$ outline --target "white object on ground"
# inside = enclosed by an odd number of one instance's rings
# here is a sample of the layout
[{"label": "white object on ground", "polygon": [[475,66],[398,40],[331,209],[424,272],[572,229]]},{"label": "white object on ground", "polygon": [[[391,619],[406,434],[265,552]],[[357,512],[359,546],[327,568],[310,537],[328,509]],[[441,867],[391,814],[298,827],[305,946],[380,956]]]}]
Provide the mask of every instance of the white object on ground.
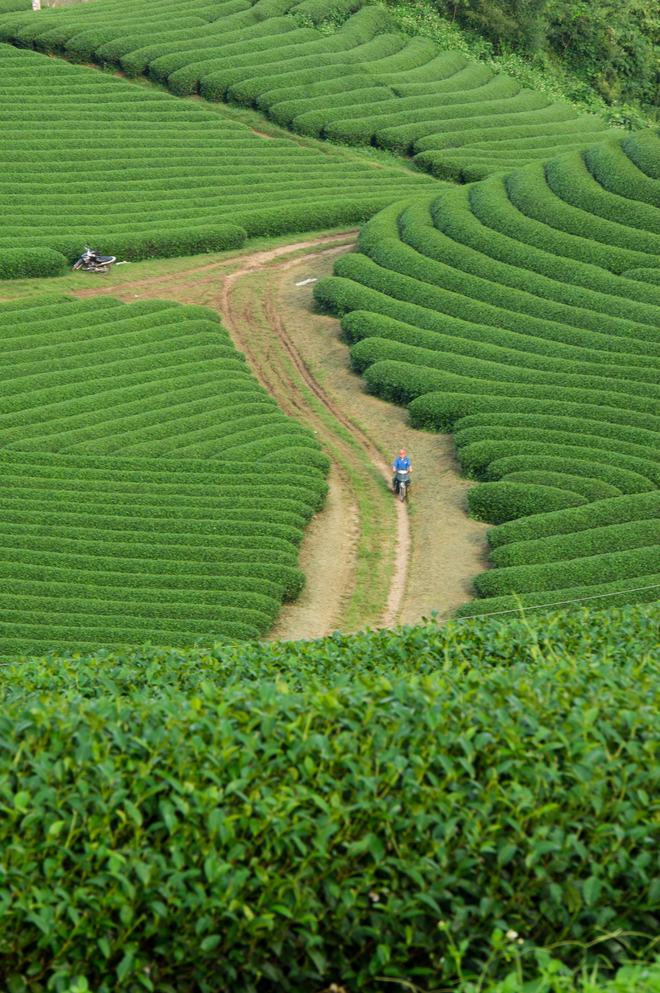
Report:
[{"label": "white object on ground", "polygon": [[129,264],[131,263],[125,259],[124,261],[115,263],[116,265]]},{"label": "white object on ground", "polygon": [[311,278],[304,280],[295,284],[297,287],[306,285],[312,282],[317,281],[317,278]]}]

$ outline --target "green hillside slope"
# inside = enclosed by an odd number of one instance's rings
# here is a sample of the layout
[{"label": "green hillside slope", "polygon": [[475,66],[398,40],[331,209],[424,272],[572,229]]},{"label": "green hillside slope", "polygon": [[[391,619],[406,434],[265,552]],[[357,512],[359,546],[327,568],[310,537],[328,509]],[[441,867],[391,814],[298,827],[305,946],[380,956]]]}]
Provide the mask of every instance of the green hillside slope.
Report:
[{"label": "green hillside slope", "polygon": [[[572,105],[553,101],[543,93],[523,89],[508,75],[493,76],[484,66],[469,62],[461,53],[442,51],[430,38],[408,37],[396,30],[384,6],[364,6],[364,0],[347,0],[339,5],[317,0],[234,0],[206,5],[195,0],[148,1],[136,8],[132,0],[93,0],[81,7],[0,16],[0,41],[118,69],[130,77],[146,75],[180,97],[200,94],[207,99],[255,106],[297,133],[353,145],[374,145],[404,154],[417,153],[416,165],[440,177],[473,179],[521,162],[547,157],[567,148],[584,148],[602,136],[603,122],[594,115],[579,115]],[[330,34],[312,27],[328,17],[356,12]]]},{"label": "green hillside slope", "polygon": [[0,154],[4,165],[0,184],[0,276],[4,251],[49,247],[74,262],[88,241],[105,252],[130,259],[189,254],[238,246],[249,236],[311,230],[363,221],[397,197],[432,186],[432,179],[401,169],[354,162],[284,140],[266,139],[199,103],[188,102],[26,50],[0,44]]},{"label": "green hillside slope", "polygon": [[[311,433],[281,411],[252,375],[213,311],[154,300],[127,305],[105,297],[84,302],[65,298],[34,298],[28,306],[0,305],[0,571],[2,575],[0,655],[14,655],[75,646],[81,649],[152,641],[175,644],[208,643],[218,637],[254,638],[269,628],[284,599],[296,598],[305,580],[297,567],[297,551],[306,523],[323,502],[328,461]],[[282,473],[273,464],[294,464]]]},{"label": "green hillside slope", "polygon": [[463,613],[515,608],[517,594],[529,606],[617,592],[620,603],[660,599],[660,533],[655,525],[660,507],[655,498],[660,484],[660,206],[660,137],[643,132],[590,148],[585,155],[574,152],[429,199],[388,208],[365,226],[360,239],[362,254],[347,256],[335,263],[335,276],[316,284],[316,301],[340,314],[355,370],[364,374],[367,388],[380,397],[408,405],[413,426],[454,432],[458,461],[469,476],[486,481],[467,495],[473,514],[501,527],[489,534],[492,546],[514,542],[492,557],[497,568],[479,575],[473,583],[484,600],[459,610]]}]

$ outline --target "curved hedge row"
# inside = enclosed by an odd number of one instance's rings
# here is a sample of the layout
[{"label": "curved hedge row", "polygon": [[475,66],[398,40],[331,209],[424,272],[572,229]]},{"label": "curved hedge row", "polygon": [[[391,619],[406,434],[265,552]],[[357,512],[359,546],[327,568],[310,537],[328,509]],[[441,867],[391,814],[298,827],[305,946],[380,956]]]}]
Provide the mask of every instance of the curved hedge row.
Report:
[{"label": "curved hedge row", "polygon": [[487,597],[500,596],[513,593],[523,593],[565,589],[571,587],[627,580],[634,577],[658,573],[660,569],[660,543],[645,547],[597,554],[550,563],[515,566],[489,570],[476,576],[473,582],[480,596]]},{"label": "curved hedge row", "polygon": [[[454,432],[457,458],[465,474],[487,482],[468,490],[468,506],[476,518],[497,525],[490,533],[491,546],[513,550],[493,557],[494,569],[474,579],[478,595],[485,597],[572,589],[652,573],[660,566],[655,519],[660,519],[660,413],[657,377],[660,340],[660,293],[652,275],[660,270],[660,209],[654,203],[653,151],[660,151],[660,140],[653,133],[638,140],[623,135],[581,153],[562,154],[543,165],[527,164],[504,178],[496,177],[436,197],[396,203],[373,218],[359,236],[360,255],[346,255],[335,263],[334,276],[315,284],[316,301],[339,316],[354,370],[363,375],[368,392],[408,407],[413,427]],[[526,151],[546,155],[551,136],[502,134],[501,163]],[[615,165],[625,158],[619,181]],[[596,528],[592,541],[581,533]],[[632,159],[643,159],[647,174]]]},{"label": "curved hedge row", "polygon": [[[572,474],[545,470],[529,470],[510,473],[502,477],[502,482],[524,484],[530,484],[536,486],[551,486],[556,488],[573,492],[586,497],[589,502],[620,496],[622,491],[610,484],[594,478],[583,477]],[[545,512],[549,508],[543,508]]]},{"label": "curved hedge row", "polygon": [[183,645],[229,638],[257,638],[271,626],[283,600],[296,598],[305,582],[296,560],[305,525],[324,501],[329,461],[312,434],[282,412],[254,378],[214,311],[152,300],[129,305],[104,297],[86,301],[42,296],[23,308],[0,306],[0,396],[0,555],[3,583],[0,655],[92,644],[110,648],[145,641]]},{"label": "curved hedge row", "polygon": [[588,502],[586,497],[573,491],[548,484],[510,481],[504,480],[500,482],[486,483],[468,491],[467,500],[471,514],[478,520],[497,525],[518,518],[571,507],[580,507]]},{"label": "curved hedge row", "polygon": [[548,563],[601,554],[605,552],[620,551],[660,544],[660,519],[629,521],[622,524],[584,530],[577,535],[561,536],[551,536],[540,540],[509,544],[495,550],[492,555],[492,562],[496,567]]},{"label": "curved hedge row", "polygon": [[633,604],[657,603],[660,593],[660,573],[636,576],[626,580],[620,579],[605,583],[589,584],[565,588],[491,597],[472,601],[459,607],[455,613],[455,617],[476,617],[494,614],[518,614],[523,606],[525,615],[535,608],[546,609],[550,607],[563,613],[573,610],[604,611]]},{"label": "curved hedge row", "polygon": [[[339,5],[322,0],[237,0],[200,6],[189,0],[174,4],[135,6],[127,0],[115,0],[100,12],[79,8],[42,12],[38,20],[26,13],[0,14],[0,40],[50,54],[65,54],[70,61],[92,61],[121,69],[130,78],[143,73],[181,97],[199,92],[208,99],[256,103],[277,121],[304,135],[326,136],[351,144],[375,143],[405,153],[419,140],[435,150],[442,147],[442,135],[449,133],[465,152],[459,162],[434,152],[427,162],[422,146],[418,165],[438,175],[469,176],[476,168],[482,176],[497,169],[504,129],[555,136],[555,149],[588,147],[597,119],[578,115],[570,105],[551,105],[543,93],[521,92],[517,81],[503,76],[492,78],[486,67],[468,63],[461,53],[441,51],[428,37],[408,38],[391,31],[391,20],[382,6],[365,4],[364,0],[345,0]],[[351,103],[334,100],[332,95],[344,91],[352,93]],[[535,157],[531,149],[524,154],[524,162]],[[330,83],[327,93],[319,86]],[[520,155],[511,162],[520,165]]]},{"label": "curved hedge row", "polygon": [[584,512],[580,511],[544,515],[514,522],[506,526],[489,532],[489,542],[493,549],[512,542],[534,541],[549,535],[568,535],[595,527],[601,527],[652,518],[660,516],[660,490],[597,502]]}]

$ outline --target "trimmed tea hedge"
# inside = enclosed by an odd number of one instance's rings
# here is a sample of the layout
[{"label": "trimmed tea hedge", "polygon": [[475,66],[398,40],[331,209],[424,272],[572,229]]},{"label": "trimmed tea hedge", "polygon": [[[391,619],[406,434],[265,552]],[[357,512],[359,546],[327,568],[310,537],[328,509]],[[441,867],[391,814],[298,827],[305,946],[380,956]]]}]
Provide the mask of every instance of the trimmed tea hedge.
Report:
[{"label": "trimmed tea hedge", "polygon": [[590,501],[607,499],[621,495],[621,491],[611,484],[592,478],[586,478],[566,473],[554,472],[542,470],[538,471],[531,470],[510,473],[502,478],[502,482],[548,486],[571,491],[584,496]]},{"label": "trimmed tea hedge", "polygon": [[473,582],[480,596],[491,597],[514,593],[522,593],[561,589],[583,585],[619,581],[648,574],[657,574],[660,570],[660,543],[646,547],[591,555],[556,562],[492,569],[475,577]]},{"label": "trimmed tea hedge", "polygon": [[477,519],[492,524],[498,524],[518,518],[571,507],[582,506],[588,502],[586,497],[568,489],[550,485],[537,484],[526,482],[504,481],[483,484],[468,491],[467,499],[471,515]]},{"label": "trimmed tea hedge", "polygon": [[[371,142],[405,152],[417,141],[431,141],[430,148],[442,147],[438,134],[449,131],[466,151],[485,142],[485,153],[473,152],[459,164],[444,160],[418,158],[418,164],[436,174],[466,177],[477,168],[480,176],[497,169],[503,128],[528,129],[545,136],[556,132],[556,151],[576,146],[586,148],[595,118],[578,116],[571,105],[550,105],[543,93],[520,92],[520,84],[506,76],[493,77],[485,66],[469,63],[461,53],[441,51],[428,37],[407,38],[391,31],[391,20],[384,7],[359,0],[257,0],[230,0],[201,6],[189,0],[161,7],[151,4],[137,8],[128,0],[115,0],[100,11],[79,8],[41,11],[37,20],[28,13],[0,13],[0,40],[50,54],[66,54],[68,59],[120,68],[129,78],[144,74],[181,96],[199,92],[208,99],[254,103],[271,111],[274,120],[303,134],[328,136],[350,144]],[[324,82],[341,83],[344,78],[357,93],[350,105],[332,100],[333,88],[311,94],[310,88]],[[288,104],[286,111],[274,109],[281,100]],[[373,88],[381,88],[386,98],[383,102]],[[522,160],[535,158],[531,151]],[[520,165],[520,154],[511,163]]]},{"label": "trimmed tea hedge", "polygon": [[[535,560],[534,543],[516,559],[494,556],[495,568],[474,581],[481,597],[588,586],[613,579],[620,563],[622,579],[653,572],[658,566],[654,524],[618,531],[608,525],[628,524],[627,518],[660,518],[654,495],[660,485],[660,413],[657,380],[660,339],[660,293],[652,275],[660,270],[660,210],[652,204],[654,180],[631,162],[635,140],[622,135],[589,149],[583,158],[576,151],[459,189],[391,205],[367,223],[359,238],[360,255],[346,255],[335,263],[334,276],[315,284],[316,302],[339,316],[354,370],[363,375],[368,392],[408,407],[413,427],[454,432],[458,461],[468,476],[489,481],[468,491],[468,503],[473,516],[498,526],[489,534],[493,547],[523,540],[527,523],[536,542],[560,528],[567,539],[557,544],[557,561]],[[513,158],[526,151],[544,156],[552,136],[501,134],[504,162],[508,137]],[[571,533],[603,527],[593,547]],[[660,142],[653,134],[644,146],[646,168]],[[640,496],[652,501],[638,512],[627,507]],[[625,187],[616,181],[616,166],[623,156]]]},{"label": "trimmed tea hedge", "polygon": [[660,517],[660,491],[652,491],[599,502],[582,511],[551,514],[535,517],[489,532],[489,541],[492,547],[498,547],[507,543],[534,540],[550,535],[575,533],[586,529]]},{"label": "trimmed tea hedge", "polygon": [[[433,187],[433,179],[392,167],[374,168],[278,139],[267,140],[200,103],[194,104],[79,66],[38,55],[33,51],[0,46],[0,87],[7,95],[0,103],[1,149],[4,166],[0,189],[4,223],[0,236],[0,278],[60,275],[64,264],[58,253],[73,264],[86,244],[126,261],[223,251],[242,246],[244,238],[363,222],[385,205],[407,193]],[[103,178],[90,177],[86,162],[104,161]],[[70,8],[39,12],[68,22]],[[297,32],[276,33],[272,43]],[[250,47],[260,39],[248,38],[242,43]],[[18,250],[31,252],[29,256],[16,256]],[[190,173],[191,157],[197,167]]]},{"label": "trimmed tea hedge", "polygon": [[660,543],[660,519],[653,519],[629,522],[598,528],[590,528],[579,533],[566,536],[554,536],[530,542],[520,542],[503,546],[492,553],[492,563],[499,567],[547,563],[600,554],[604,552],[620,551],[652,545]]},{"label": "trimmed tea hedge", "polygon": [[12,279],[50,277],[60,276],[64,274],[67,264],[67,259],[60,253],[46,248],[38,250],[32,249],[16,249],[6,248],[0,250],[0,279]]},{"label": "trimmed tea hedge", "polygon": [[129,305],[103,297],[88,301],[38,297],[25,309],[0,308],[0,482],[0,542],[3,582],[0,654],[12,656],[28,645],[33,652],[84,644],[113,647],[146,641],[183,644],[227,638],[256,638],[269,628],[283,600],[297,597],[305,580],[297,567],[297,549],[307,522],[324,501],[329,462],[311,433],[281,411],[252,375],[213,311],[152,300]]}]

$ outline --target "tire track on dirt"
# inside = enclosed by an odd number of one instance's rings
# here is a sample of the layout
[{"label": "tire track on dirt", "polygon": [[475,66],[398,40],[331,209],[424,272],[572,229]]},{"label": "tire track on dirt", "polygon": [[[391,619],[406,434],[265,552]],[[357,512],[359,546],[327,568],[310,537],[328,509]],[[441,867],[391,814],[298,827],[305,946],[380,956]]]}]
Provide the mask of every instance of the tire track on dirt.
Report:
[{"label": "tire track on dirt", "polygon": [[[391,473],[378,448],[366,432],[345,415],[341,408],[320,385],[286,331],[273,296],[273,281],[270,280],[264,299],[263,313],[270,328],[306,388],[338,424],[342,426],[362,448],[372,465],[389,484]],[[239,330],[233,299],[233,291],[240,280],[266,267],[249,259],[247,264],[227,276],[224,283],[219,308],[235,343],[246,355],[254,372],[284,408],[290,405],[298,416],[304,412],[309,419],[311,411],[292,377],[287,377],[285,396],[281,396],[282,379],[276,388],[251,344]],[[406,505],[396,500],[397,531],[394,559],[394,570],[384,611],[378,622],[383,627],[394,626],[405,595],[411,543],[410,524]],[[267,267],[275,272],[312,259],[350,250],[345,245],[311,253],[298,259]],[[345,477],[339,464],[335,463],[339,474]],[[346,458],[350,458],[350,450],[345,449]],[[321,423],[317,431],[324,432]]]}]

